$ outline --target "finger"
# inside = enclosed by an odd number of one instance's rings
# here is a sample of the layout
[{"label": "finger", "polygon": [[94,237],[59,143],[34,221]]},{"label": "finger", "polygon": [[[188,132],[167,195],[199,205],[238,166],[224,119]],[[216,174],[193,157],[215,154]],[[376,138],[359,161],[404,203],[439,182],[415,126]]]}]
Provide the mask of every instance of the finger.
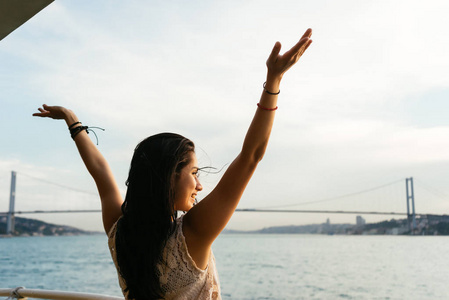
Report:
[{"label": "finger", "polygon": [[306,37],[310,38],[312,34],[312,29],[310,28],[308,28],[303,35],[302,38]]},{"label": "finger", "polygon": [[48,117],[50,115],[49,112],[42,112],[40,113],[33,113],[32,116],[44,117]]},{"label": "finger", "polygon": [[50,112],[42,108],[38,108],[39,113],[33,113],[32,116],[45,117],[49,116]]},{"label": "finger", "polygon": [[275,61],[278,56],[281,49],[281,44],[280,42],[276,42],[268,59],[268,61]]},{"label": "finger", "polygon": [[313,41],[314,40],[309,40],[309,41],[306,45],[304,51],[305,52],[309,46],[310,46]]},{"label": "finger", "polygon": [[296,54],[295,56],[297,61],[298,59],[299,61],[300,56],[301,58],[302,56],[305,52],[312,42],[312,40],[308,40],[308,42],[304,44]]},{"label": "finger", "polygon": [[[307,29],[301,38],[296,45],[291,48],[288,52],[289,54],[290,52],[293,56],[296,53],[300,52],[301,49],[305,44],[307,48],[308,47],[307,44],[311,41],[310,38],[312,34],[312,29],[311,28]],[[306,50],[304,48],[304,50],[302,52]]]},{"label": "finger", "polygon": [[309,40],[304,44],[302,46],[296,54],[296,56],[302,56],[307,49],[310,45],[312,42],[312,40]]}]

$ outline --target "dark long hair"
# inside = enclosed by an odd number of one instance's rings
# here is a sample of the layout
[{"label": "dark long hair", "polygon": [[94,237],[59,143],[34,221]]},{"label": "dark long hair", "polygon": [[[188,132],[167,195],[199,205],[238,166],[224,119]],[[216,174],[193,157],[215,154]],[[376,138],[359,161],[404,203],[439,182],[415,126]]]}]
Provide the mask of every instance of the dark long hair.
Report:
[{"label": "dark long hair", "polygon": [[126,183],[128,187],[122,210],[123,216],[118,220],[116,235],[116,243],[117,261],[120,273],[127,285],[128,298],[137,300],[146,299],[159,299],[164,297],[161,291],[159,278],[155,267],[160,260],[162,252],[168,237],[173,233],[175,226],[176,212],[174,208],[174,190],[176,175],[183,167],[189,163],[189,154],[194,151],[194,143],[181,135],[170,133],[162,133],[147,138],[137,145],[132,159],[128,178]]}]

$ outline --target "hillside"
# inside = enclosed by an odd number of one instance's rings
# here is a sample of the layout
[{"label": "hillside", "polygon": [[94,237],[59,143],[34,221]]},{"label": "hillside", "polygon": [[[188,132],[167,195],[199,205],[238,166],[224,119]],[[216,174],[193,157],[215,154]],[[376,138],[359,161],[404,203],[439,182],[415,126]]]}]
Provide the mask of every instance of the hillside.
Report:
[{"label": "hillside", "polygon": [[[79,235],[94,234],[97,232],[84,231],[73,227],[62,225],[51,224],[38,220],[25,218],[15,217],[15,231],[13,236],[56,236]],[[0,235],[6,235],[6,224],[7,216],[0,216]]]}]

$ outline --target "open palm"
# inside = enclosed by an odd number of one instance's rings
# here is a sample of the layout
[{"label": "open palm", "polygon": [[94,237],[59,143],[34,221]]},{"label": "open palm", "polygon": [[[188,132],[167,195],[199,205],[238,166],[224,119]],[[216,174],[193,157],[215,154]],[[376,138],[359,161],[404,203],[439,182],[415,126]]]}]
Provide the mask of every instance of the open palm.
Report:
[{"label": "open palm", "polygon": [[312,34],[312,31],[309,27],[296,45],[282,55],[279,54],[281,49],[281,43],[277,41],[266,63],[268,70],[272,75],[276,75],[281,76],[297,62],[312,42],[310,38]]}]

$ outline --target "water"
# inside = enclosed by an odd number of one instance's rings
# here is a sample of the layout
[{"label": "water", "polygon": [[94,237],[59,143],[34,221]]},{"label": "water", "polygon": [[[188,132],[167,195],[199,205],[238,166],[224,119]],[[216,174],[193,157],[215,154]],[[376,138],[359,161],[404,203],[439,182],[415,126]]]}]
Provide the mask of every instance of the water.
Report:
[{"label": "water", "polygon": [[0,288],[6,288],[24,286],[28,288],[47,289],[97,293],[113,295],[122,295],[118,285],[115,270],[107,246],[107,239],[105,235],[90,236],[32,237],[0,238]]},{"label": "water", "polygon": [[[239,235],[229,234],[220,236],[213,246],[221,282],[223,299],[407,299],[449,299],[449,288],[447,282],[449,275],[449,258],[447,254],[449,247],[449,238],[445,237],[373,236],[276,235]],[[0,239],[0,288],[23,286],[30,288],[52,289],[99,293],[120,296],[115,269],[109,256],[106,236],[95,236],[51,237],[25,237]]]}]

